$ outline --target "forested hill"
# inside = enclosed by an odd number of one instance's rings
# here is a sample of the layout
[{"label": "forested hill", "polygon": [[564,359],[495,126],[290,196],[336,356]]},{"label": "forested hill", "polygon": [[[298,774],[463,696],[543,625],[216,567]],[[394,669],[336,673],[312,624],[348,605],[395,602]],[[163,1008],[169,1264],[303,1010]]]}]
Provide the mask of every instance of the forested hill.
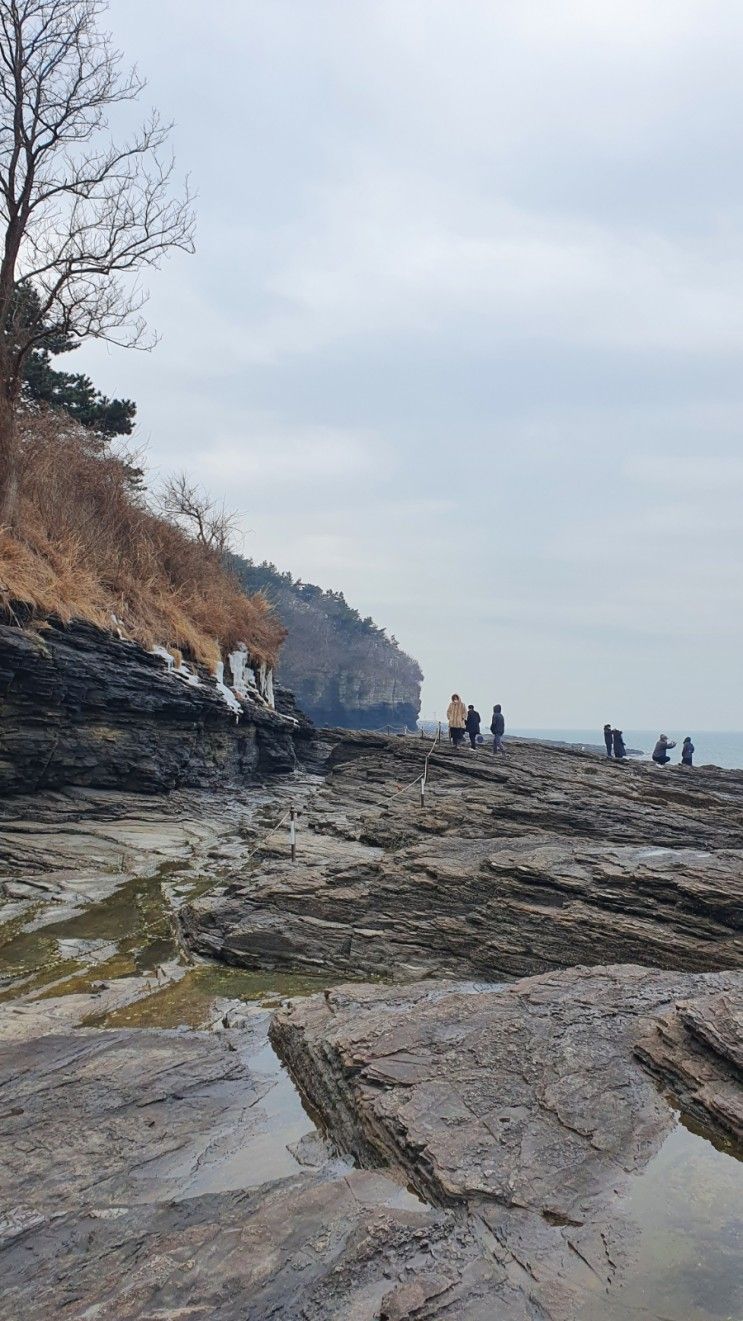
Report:
[{"label": "forested hill", "polygon": [[347,603],[342,592],[329,591],[297,579],[266,562],[259,564],[232,554],[227,560],[248,593],[264,592],[289,633],[282,648],[278,669],[279,682],[293,690],[300,705],[317,724],[353,728],[377,728],[389,725],[413,727],[419,714],[422,673],[417,662],[401,650],[396,640],[375,624],[370,617],[364,618]]}]

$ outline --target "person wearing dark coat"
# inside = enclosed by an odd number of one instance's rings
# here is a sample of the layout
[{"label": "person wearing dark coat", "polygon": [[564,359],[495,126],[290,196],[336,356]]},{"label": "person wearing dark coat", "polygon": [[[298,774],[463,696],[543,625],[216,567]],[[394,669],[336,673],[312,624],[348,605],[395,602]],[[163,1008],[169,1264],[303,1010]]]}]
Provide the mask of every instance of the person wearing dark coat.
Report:
[{"label": "person wearing dark coat", "polygon": [[474,750],[477,745],[477,737],[480,732],[481,717],[472,704],[469,703],[465,723],[465,727],[469,736],[472,749]]},{"label": "person wearing dark coat", "polygon": [[652,756],[653,761],[657,764],[664,765],[669,763],[672,760],[668,754],[669,750],[676,746],[675,741],[669,740],[666,734],[661,734],[655,746]]},{"label": "person wearing dark coat", "polygon": [[496,704],[493,709],[493,714],[490,729],[493,736],[493,753],[504,752],[502,738],[505,731],[505,721],[500,704]]},{"label": "person wearing dark coat", "polygon": [[622,731],[615,729],[612,732],[612,737],[614,758],[621,760],[626,756],[626,751]]},{"label": "person wearing dark coat", "polygon": [[613,738],[612,729],[611,725],[607,723],[604,727],[603,731],[606,750],[606,757],[612,758]]},{"label": "person wearing dark coat", "polygon": [[690,736],[687,736],[683,742],[681,752],[681,762],[683,765],[691,767],[693,764],[693,756],[695,749]]}]

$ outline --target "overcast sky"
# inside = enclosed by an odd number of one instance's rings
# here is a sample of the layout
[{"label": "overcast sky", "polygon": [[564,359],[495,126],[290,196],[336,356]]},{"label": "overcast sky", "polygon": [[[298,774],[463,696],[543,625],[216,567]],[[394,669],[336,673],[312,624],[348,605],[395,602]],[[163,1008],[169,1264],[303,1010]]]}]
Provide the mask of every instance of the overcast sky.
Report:
[{"label": "overcast sky", "polygon": [[184,467],[243,514],[243,552],[345,593],[350,602],[393,632],[425,670],[423,715],[441,714],[453,688],[483,709],[500,699],[513,725],[743,728],[741,572],[743,472],[743,5],[733,0],[211,0],[113,0],[109,17],[118,43],[150,80],[145,100],[176,120],[177,162],[198,190],[198,255],[174,258],[152,279],[149,318],[163,339],[151,356],[86,346],[75,356],[102,388],[137,400],[140,433],[153,475]]}]

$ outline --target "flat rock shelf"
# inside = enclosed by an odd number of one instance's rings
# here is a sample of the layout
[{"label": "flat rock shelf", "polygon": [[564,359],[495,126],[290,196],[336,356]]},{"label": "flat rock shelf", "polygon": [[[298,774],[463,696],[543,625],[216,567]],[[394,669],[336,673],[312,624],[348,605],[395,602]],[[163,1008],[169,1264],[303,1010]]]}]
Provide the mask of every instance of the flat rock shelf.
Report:
[{"label": "flat rock shelf", "polygon": [[[612,764],[588,752],[520,742],[503,759],[440,747],[431,753],[424,808],[417,784],[431,740],[323,731],[311,767],[266,779],[144,797],[93,785],[11,798],[0,809],[0,1311],[15,1321],[212,1321],[741,1321],[743,1138],[743,773]],[[300,822],[295,864],[283,823],[292,804]]]},{"label": "flat rock shelf", "polygon": [[[553,1321],[639,1316],[680,1320],[740,1316],[743,1303],[739,1256],[743,1192],[743,1166],[740,1162],[743,1117],[738,1073],[743,999],[742,974],[671,974],[620,965],[529,978],[502,989],[423,983],[399,989],[345,986],[276,1013],[271,1038],[332,1139],[365,1167],[395,1169],[430,1205],[456,1209],[502,1275],[491,1278],[490,1312],[473,1296],[462,1315],[549,1318]],[[514,1303],[509,1287],[518,1282],[522,1297]],[[675,1026],[689,1034],[689,1042],[672,1035]],[[660,1249],[668,1237],[674,1246],[667,1256]]]},{"label": "flat rock shelf", "polygon": [[333,750],[330,773],[303,811],[300,866],[290,866],[284,852],[264,853],[255,866],[217,892],[183,908],[184,936],[199,953],[254,968],[330,968],[338,975],[408,979],[431,976],[478,976],[491,981],[586,963],[634,962],[661,968],[696,971],[743,967],[743,773],[613,763],[588,754],[522,742],[496,761],[487,749],[471,754],[442,747],[431,756],[425,809],[417,791],[397,792],[420,773],[429,745],[413,739],[387,740],[370,735],[349,735]]}]

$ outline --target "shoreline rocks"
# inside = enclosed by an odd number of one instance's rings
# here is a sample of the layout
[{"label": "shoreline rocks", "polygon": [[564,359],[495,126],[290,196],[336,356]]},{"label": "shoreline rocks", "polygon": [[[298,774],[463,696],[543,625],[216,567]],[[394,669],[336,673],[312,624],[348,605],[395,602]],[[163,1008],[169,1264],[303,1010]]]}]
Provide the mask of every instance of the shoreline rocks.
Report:
[{"label": "shoreline rocks", "polygon": [[[624,767],[561,750],[521,746],[496,763],[489,753],[468,756],[443,749],[432,757],[425,810],[419,806],[418,791],[397,793],[421,766],[424,750],[413,740],[383,740],[348,734],[330,756],[331,772],[304,809],[297,866],[266,852],[250,870],[217,893],[187,905],[181,915],[186,941],[200,954],[252,968],[312,970],[322,965],[340,977],[377,977],[403,981],[426,977],[471,977],[497,981],[580,964],[631,962],[659,968],[696,971],[743,967],[743,776],[721,772],[707,781],[663,774],[654,767]],[[697,846],[678,847],[684,828]]]},{"label": "shoreline rocks", "polygon": [[315,732],[305,717],[299,717],[290,694],[278,693],[276,711],[255,702],[245,703],[239,720],[207,675],[195,684],[178,678],[159,656],[80,621],[65,625],[50,620],[34,629],[0,625],[0,793],[12,794],[73,785],[151,793],[295,769],[298,751],[308,749]]},{"label": "shoreline rocks", "polygon": [[[627,965],[570,967],[499,986],[470,979],[571,960],[595,963],[601,950],[698,968],[739,959],[740,776],[667,776],[650,768],[605,770],[587,755],[520,747],[506,764],[442,751],[434,761],[427,809],[406,789],[423,760],[425,742],[330,736],[328,779],[305,773],[232,793],[180,790],[162,802],[90,789],[6,800],[1,813],[11,856],[3,874],[19,948],[8,954],[16,973],[41,939],[73,983],[9,987],[7,1043],[0,1045],[1,1291],[5,1312],[21,1321],[185,1315],[239,1321],[581,1321],[739,1316],[743,1311],[738,1253],[743,1167],[734,1158],[743,1130],[741,1029],[743,973],[666,970]],[[158,962],[175,951],[177,913],[192,941],[226,961],[410,979],[421,968],[468,979],[343,986],[284,1004],[269,1024],[229,969],[183,969]],[[100,1013],[143,993],[146,977],[121,976],[109,951],[126,930],[125,949],[156,983],[135,1012]],[[300,814],[298,863],[290,866],[286,833],[269,833],[291,801]],[[673,848],[626,836],[654,823],[677,840]],[[686,816],[697,842],[681,849],[676,832]],[[80,918],[60,925],[52,919],[72,902]],[[600,836],[601,823],[621,818],[617,839]],[[127,881],[125,867],[143,868],[148,875]]]},{"label": "shoreline rocks", "polygon": [[[391,1167],[434,1206],[458,1208],[505,1271],[519,1273],[530,1315],[569,1321],[634,1315],[633,1301],[642,1316],[670,1315],[660,1301],[669,1287],[664,1259],[642,1253],[645,1229],[644,1200],[664,1194],[664,1150],[675,1143],[681,1159],[705,1161],[713,1151],[708,1140],[680,1126],[675,1106],[690,1099],[682,1049],[663,1058],[646,1043],[669,1017],[696,1024],[697,1082],[707,1118],[716,1118],[741,1141],[740,1077],[725,1030],[722,1043],[710,1028],[724,1004],[729,1023],[743,1014],[743,974],[669,974],[623,965],[566,971],[523,980],[502,989],[433,982],[398,988],[346,985],[278,1011],[271,1024],[272,1041],[330,1139],[368,1168]],[[709,1194],[726,1206],[719,1279],[699,1273],[696,1304],[731,1295],[737,1308],[743,1303],[733,1223],[743,1192],[743,1167],[730,1155],[725,1172],[726,1186]],[[703,1206],[680,1214],[674,1249],[679,1297],[688,1285],[680,1261],[699,1267],[699,1239],[710,1212]],[[729,1313],[673,1309],[672,1317]],[[651,1053],[654,1077],[642,1065]]]},{"label": "shoreline rocks", "polygon": [[364,1171],[329,1156],[308,1119],[286,1093],[292,1088],[265,1042],[266,1015],[251,1014],[243,1028],[222,1033],[132,1030],[85,1030],[0,1049],[0,1086],[5,1104],[0,1124],[4,1200],[0,1226],[1,1297],[6,1314],[22,1321],[43,1321],[51,1315],[77,1320],[100,1313],[116,1321],[148,1316],[218,1316],[221,1321],[264,1321],[269,1315],[296,1321],[407,1316],[421,1304],[421,1316],[487,1321],[492,1288],[503,1286],[515,1301],[508,1321],[526,1321],[527,1313],[499,1264],[486,1258],[477,1237],[452,1214],[426,1207],[386,1173]]}]

